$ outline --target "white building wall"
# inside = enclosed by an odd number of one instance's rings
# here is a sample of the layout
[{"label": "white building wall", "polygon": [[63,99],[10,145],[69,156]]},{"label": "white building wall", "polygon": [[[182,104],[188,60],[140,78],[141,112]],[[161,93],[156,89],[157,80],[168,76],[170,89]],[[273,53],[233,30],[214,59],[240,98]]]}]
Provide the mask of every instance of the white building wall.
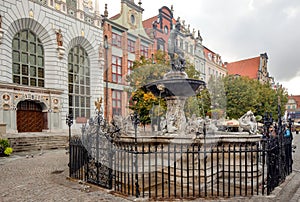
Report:
[{"label": "white building wall", "polygon": [[[16,33],[24,29],[31,29],[41,41],[44,49],[45,86],[41,91],[47,90],[61,92],[56,95],[60,99],[59,113],[54,115],[51,105],[45,102],[45,110],[49,110],[49,121],[48,119],[49,128],[56,126],[53,130],[58,130],[67,129],[65,122],[65,118],[68,111],[68,53],[70,49],[77,45],[81,45],[87,52],[90,60],[91,82],[91,116],[94,112],[94,101],[98,98],[103,96],[103,68],[104,64],[103,57],[99,55],[99,48],[103,43],[103,33],[101,28],[77,19],[73,16],[69,16],[64,13],[49,7],[27,0],[0,0],[0,14],[2,17],[2,23],[1,25],[3,33],[0,46],[0,83],[4,83],[12,84],[12,40]],[[63,47],[66,53],[59,58],[55,30],[61,29],[63,37]],[[6,122],[9,120],[3,120],[3,115],[8,113],[3,111],[3,106],[0,106],[0,122]],[[8,125],[12,127],[7,130],[16,131],[15,117]],[[11,95],[19,94],[22,95],[27,94],[22,90],[12,90]],[[16,112],[13,109],[17,103],[9,103],[11,107],[10,110],[13,118]],[[51,103],[50,95],[44,92],[39,94],[38,90],[33,94],[49,97]],[[0,100],[2,94],[8,90],[0,89]],[[73,128],[79,128],[80,124],[76,125],[75,120]]]}]

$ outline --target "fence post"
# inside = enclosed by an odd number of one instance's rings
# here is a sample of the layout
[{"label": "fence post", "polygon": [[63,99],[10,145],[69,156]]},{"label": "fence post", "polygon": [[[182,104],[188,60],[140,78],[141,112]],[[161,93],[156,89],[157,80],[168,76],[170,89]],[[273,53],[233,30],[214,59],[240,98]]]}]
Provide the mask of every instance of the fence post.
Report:
[{"label": "fence post", "polygon": [[136,197],[138,198],[140,194],[139,191],[138,174],[138,156],[137,139],[137,127],[140,122],[138,114],[136,110],[135,110],[133,114],[131,115],[131,119],[133,123],[135,132],[135,157],[134,161],[135,169],[135,181],[136,193]]},{"label": "fence post", "polygon": [[290,135],[289,140],[289,146],[288,161],[289,162],[288,173],[289,175],[292,171],[293,160],[292,158],[293,148],[294,150],[293,145],[293,141],[292,126],[292,120],[290,114],[288,114],[288,127]]},{"label": "fence post", "polygon": [[277,135],[279,139],[279,175],[280,175],[279,178],[280,182],[283,182],[285,179],[286,175],[285,170],[285,166],[286,160],[284,139],[285,127],[286,126],[282,125],[281,114],[281,105],[280,96],[278,96],[278,122]]},{"label": "fence post", "polygon": [[69,129],[69,177],[71,177],[71,127],[73,123],[73,115],[70,113],[66,115],[66,124],[68,125]]}]

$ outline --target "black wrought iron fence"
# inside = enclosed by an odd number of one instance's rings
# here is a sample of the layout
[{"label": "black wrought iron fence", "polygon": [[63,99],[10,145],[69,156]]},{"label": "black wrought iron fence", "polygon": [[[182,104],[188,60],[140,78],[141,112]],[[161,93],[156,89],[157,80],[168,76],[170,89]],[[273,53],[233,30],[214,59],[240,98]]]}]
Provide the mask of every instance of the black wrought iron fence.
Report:
[{"label": "black wrought iron fence", "polygon": [[86,172],[87,165],[89,164],[88,152],[82,143],[81,139],[78,137],[72,137],[70,141],[70,151],[69,149],[70,155],[70,160],[69,164],[70,170],[70,177],[77,179],[80,179],[85,181],[87,177]]},{"label": "black wrought iron fence", "polygon": [[82,130],[82,137],[73,137],[70,141],[70,177],[86,181],[128,196],[168,200],[183,198],[210,198],[261,195],[269,195],[292,171],[292,155],[293,149],[292,145],[291,120],[288,125],[282,124],[281,119],[274,126],[272,117],[267,113],[264,119],[264,131],[262,136],[256,135],[249,135],[244,139],[237,136],[232,139],[210,135],[199,136],[195,139],[180,137],[137,137],[138,115],[131,117],[135,130],[135,136],[119,137],[120,127],[114,122],[109,126],[103,118],[99,110],[97,116],[89,121],[89,125]]},{"label": "black wrought iron fence", "polygon": [[[288,174],[292,173],[292,136],[288,137],[283,137],[283,141],[280,148],[278,137],[263,138],[259,141],[242,143],[212,142],[204,144],[202,140],[191,143],[183,143],[177,139],[177,142],[168,141],[166,142],[146,141],[145,139],[137,142],[137,148],[134,140],[130,141],[115,141],[103,150],[103,138],[99,134],[94,143],[98,142],[98,147],[94,145],[94,151],[90,152],[93,148],[86,148],[82,143],[80,139],[72,139],[71,144],[71,177],[87,181],[120,193],[126,195],[159,199],[188,198],[228,197],[258,195],[270,194],[272,190],[282,182]],[[138,162],[137,169],[135,163]],[[104,157],[107,153],[108,158]]]},{"label": "black wrought iron fence", "polygon": [[142,143],[138,145],[138,151],[132,150],[132,145],[120,143],[116,145],[116,155],[114,161],[114,190],[127,195],[136,195],[135,178],[134,166],[132,163],[134,158],[138,158],[138,176],[139,192],[141,197],[157,198],[188,198],[215,197],[220,196],[224,197],[237,196],[244,196],[258,194],[264,187],[260,185],[263,184],[265,176],[260,173],[262,165],[260,158],[262,151],[258,143],[244,144],[220,144],[205,146],[200,143],[187,144],[177,143],[171,143],[167,144],[159,143],[155,144],[149,143],[148,144]]},{"label": "black wrought iron fence", "polygon": [[[293,158],[292,159],[293,147],[292,142],[293,138],[292,136],[286,137],[285,136],[286,131],[285,130],[275,137],[272,137],[264,140],[264,145],[266,145],[266,148],[264,148],[267,162],[266,162],[268,174],[267,181],[267,194],[270,194],[278,185],[282,183],[289,174],[291,174],[292,170]],[[282,138],[281,140],[280,136],[281,134]]]}]

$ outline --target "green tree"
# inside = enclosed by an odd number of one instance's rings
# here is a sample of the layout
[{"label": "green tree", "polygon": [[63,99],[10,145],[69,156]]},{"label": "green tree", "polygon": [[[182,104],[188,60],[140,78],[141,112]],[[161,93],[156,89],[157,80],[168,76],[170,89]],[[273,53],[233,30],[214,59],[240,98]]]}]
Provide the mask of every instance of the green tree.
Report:
[{"label": "green tree", "polygon": [[[130,87],[128,91],[132,92],[132,96],[131,101],[134,97],[135,101],[134,105],[132,100],[129,108],[133,110],[137,110],[139,114],[142,125],[149,124],[151,121],[150,112],[155,116],[161,116],[166,110],[166,103],[164,99],[154,97],[151,92],[146,92],[141,88],[147,83],[158,80],[163,79],[164,74],[171,70],[170,64],[167,55],[163,52],[159,51],[154,55],[153,59],[146,59],[142,56],[139,60],[134,62],[131,74],[127,76],[127,80],[129,83]],[[185,107],[188,116],[193,112],[198,111],[203,111],[201,107],[203,104],[193,97],[188,99]],[[199,72],[195,70],[195,66],[187,61],[186,66],[186,72],[189,78],[199,78]],[[153,106],[157,106],[158,104],[160,110],[152,110]],[[198,98],[198,96],[195,97]]]},{"label": "green tree", "polygon": [[[285,90],[281,88],[277,90],[272,89],[271,84],[261,84],[258,80],[250,79],[247,77],[242,77],[228,76],[224,78],[224,85],[226,94],[227,102],[227,116],[237,119],[250,110],[256,115],[264,116],[265,112],[269,112],[273,114],[273,118],[278,119],[277,113],[278,105],[278,100],[280,100],[280,105],[284,106],[287,101],[287,94]],[[283,106],[280,114],[282,115],[284,110]]]},{"label": "green tree", "polygon": [[185,109],[185,113],[186,117],[190,117],[194,114],[198,117],[204,117],[208,115],[209,115],[211,103],[210,96],[209,92],[207,88],[205,88],[202,90],[194,96],[188,98],[186,102]]},{"label": "green tree", "polygon": [[253,106],[257,106],[258,102],[258,94],[256,88],[254,84],[256,80],[252,80],[247,77],[241,77],[227,76],[224,80],[224,84],[226,93],[227,103],[227,115],[228,117],[237,119],[250,110],[254,112],[255,114],[255,107]]},{"label": "green tree", "polygon": [[[187,98],[185,105],[185,113],[186,117],[190,117],[194,114],[199,117],[205,117],[210,107],[210,97],[207,89],[203,89],[199,92],[196,92],[198,93],[194,96]],[[195,68],[195,66],[188,61],[186,63],[186,67],[185,71],[190,79],[199,79],[200,77],[200,72],[198,72]]]},{"label": "green tree", "polygon": [[209,111],[210,116],[213,118],[218,119],[223,117],[224,119],[226,115],[226,107],[227,103],[224,84],[222,77],[216,77],[212,76],[209,80],[207,84],[207,88],[209,92],[211,104],[210,106],[211,108]]},{"label": "green tree", "polygon": [[159,105],[162,109],[157,116],[164,112],[166,108],[166,105],[164,99],[158,98],[154,96],[151,92],[145,92],[142,87],[146,84],[153,81],[163,79],[163,76],[170,68],[168,61],[166,59],[167,55],[164,52],[158,51],[154,55],[153,59],[146,59],[142,57],[138,60],[134,62],[131,74],[127,76],[127,82],[129,82],[130,89],[128,87],[127,91],[131,92],[131,97],[129,105],[129,108],[138,112],[142,126],[151,123],[150,111],[155,105]]},{"label": "green tree", "polygon": [[[150,112],[152,109],[154,105],[158,105],[162,106],[162,110],[163,109],[165,108],[165,105],[162,99],[157,98],[151,93],[145,93],[143,89],[139,88],[141,89],[139,89],[132,93],[132,96],[129,102],[129,108],[135,111],[139,114],[140,121],[141,123],[144,127],[151,122]],[[156,114],[156,116],[162,115],[160,114]],[[163,112],[163,110],[161,112],[162,114]]]},{"label": "green tree", "polygon": [[188,61],[186,63],[186,67],[185,72],[187,73],[188,77],[188,78],[193,79],[199,79],[200,77],[200,72],[198,72],[195,68],[194,64],[193,64]]}]

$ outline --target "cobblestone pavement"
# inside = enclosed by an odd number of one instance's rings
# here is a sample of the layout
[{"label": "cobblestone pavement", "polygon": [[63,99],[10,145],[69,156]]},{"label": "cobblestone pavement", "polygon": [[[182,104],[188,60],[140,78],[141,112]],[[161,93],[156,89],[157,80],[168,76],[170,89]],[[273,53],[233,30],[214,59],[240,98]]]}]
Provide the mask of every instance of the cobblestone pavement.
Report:
[{"label": "cobblestone pavement", "polygon": [[[71,181],[66,179],[68,175],[68,166],[67,168],[68,157],[65,150],[53,150],[49,151],[45,151],[44,154],[34,153],[32,159],[31,154],[21,153],[16,154],[8,158],[0,158],[0,202],[17,202],[21,201],[28,202],[43,201],[48,202],[58,201],[56,202],[67,201],[85,202],[96,201],[128,201],[126,199],[109,194],[106,190],[93,187],[89,188],[89,193],[83,190],[84,186],[75,181]],[[29,158],[25,157],[29,154]]]},{"label": "cobblestone pavement", "polygon": [[[133,201],[133,198],[126,198],[110,194],[107,190],[92,186],[88,190],[88,192],[84,190],[84,186],[74,180],[72,181],[67,179],[68,173],[68,169],[67,165],[68,161],[68,156],[65,150],[49,150],[40,155],[38,152],[32,153],[16,153],[10,157],[0,158],[0,202],[16,202],[23,201],[27,202],[42,201],[47,201],[51,202],[56,201],[73,201],[80,202],[103,201]],[[300,135],[294,135],[294,143],[297,147],[294,156],[293,173],[286,178],[285,182],[275,189],[270,196],[254,196],[250,198],[233,198],[225,200],[220,199],[212,201],[217,201],[254,202],[300,202]],[[202,198],[195,201],[204,201]]]}]

